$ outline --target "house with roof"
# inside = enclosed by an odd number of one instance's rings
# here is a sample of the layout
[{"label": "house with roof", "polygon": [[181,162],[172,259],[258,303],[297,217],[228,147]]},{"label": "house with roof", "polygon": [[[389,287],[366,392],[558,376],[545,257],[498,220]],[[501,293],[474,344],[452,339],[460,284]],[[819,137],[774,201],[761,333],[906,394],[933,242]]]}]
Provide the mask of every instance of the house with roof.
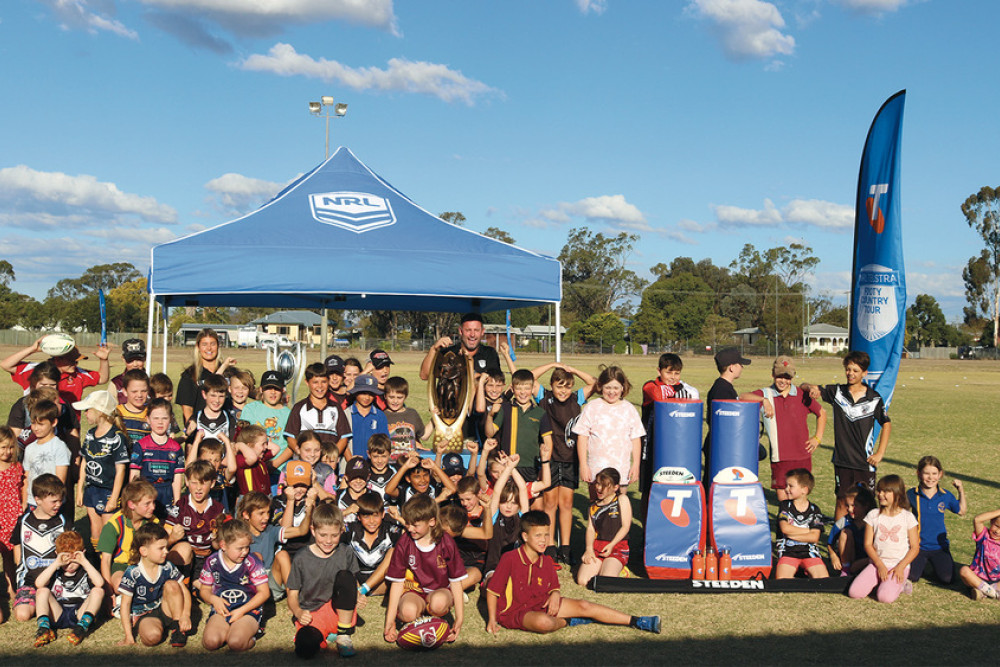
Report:
[{"label": "house with roof", "polygon": [[260,334],[285,336],[289,341],[306,343],[311,346],[321,344],[321,315],[309,310],[281,310],[252,321],[248,324],[256,326]]}]

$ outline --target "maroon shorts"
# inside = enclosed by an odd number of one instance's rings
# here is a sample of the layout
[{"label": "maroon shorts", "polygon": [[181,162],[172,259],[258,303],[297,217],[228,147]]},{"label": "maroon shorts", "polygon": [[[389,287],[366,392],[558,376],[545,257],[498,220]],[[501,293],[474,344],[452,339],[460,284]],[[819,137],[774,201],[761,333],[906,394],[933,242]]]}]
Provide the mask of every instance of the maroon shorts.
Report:
[{"label": "maroon shorts", "polygon": [[773,462],[770,464],[772,477],[771,484],[771,489],[784,489],[786,486],[786,476],[789,471],[798,468],[802,468],[811,471],[812,458],[806,459]]},{"label": "maroon shorts", "polygon": [[[621,562],[623,566],[627,566],[629,558],[629,547],[626,540],[622,540],[615,545],[609,558],[612,558]],[[600,558],[600,552],[610,543],[607,541],[594,539],[594,553]]]},{"label": "maroon shorts", "polygon": [[537,608],[522,607],[510,610],[504,613],[499,613],[497,619],[498,623],[505,628],[515,630],[526,630],[523,623],[523,620],[526,614],[532,612],[547,613],[545,609],[541,606]]}]

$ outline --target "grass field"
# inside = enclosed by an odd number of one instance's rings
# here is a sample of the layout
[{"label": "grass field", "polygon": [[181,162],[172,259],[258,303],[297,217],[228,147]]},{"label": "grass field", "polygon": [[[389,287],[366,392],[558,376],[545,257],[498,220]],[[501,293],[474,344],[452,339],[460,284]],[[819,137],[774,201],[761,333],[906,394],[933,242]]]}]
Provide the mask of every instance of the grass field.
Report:
[{"label": "grass field", "polygon": [[[974,603],[958,587],[946,588],[923,581],[892,606],[830,594],[613,595],[592,593],[576,586],[567,570],[562,571],[563,595],[594,600],[637,614],[660,614],[664,633],[657,637],[627,629],[588,625],[544,637],[505,631],[496,638],[484,632],[484,607],[478,607],[475,593],[458,643],[427,654],[405,654],[381,640],[384,612],[373,603],[361,615],[369,621],[356,635],[357,662],[372,664],[407,662],[411,664],[653,664],[760,663],[971,664],[993,662],[996,653],[992,643],[1000,616],[1000,603]],[[966,563],[972,558],[972,515],[1000,506],[1000,455],[997,450],[1000,363],[988,362],[926,361],[903,361],[892,410],[893,436],[878,474],[898,473],[911,485],[915,483],[915,463],[924,454],[934,454],[944,462],[948,476],[963,480],[968,495],[969,514],[963,518],[948,514],[947,523],[956,562]],[[62,639],[42,649],[31,648],[35,625],[7,622],[0,627],[0,655],[26,665],[71,661],[75,664],[191,663],[205,654],[198,635],[181,651],[165,646],[149,649],[117,647],[122,632],[118,620],[105,622],[78,648]],[[238,656],[222,650],[208,659],[217,664],[266,665],[298,662],[290,651],[291,629],[283,602],[266,635],[252,652]],[[566,362],[594,374],[599,361],[621,364],[635,386],[628,398],[639,401],[639,384],[655,374],[655,357],[566,357]],[[812,498],[827,514],[833,511],[833,477],[830,459],[833,436],[832,423],[813,462],[818,484]],[[392,351],[395,373],[407,377],[411,385],[410,405],[425,413],[427,405],[425,386],[417,377],[420,354]],[[824,384],[843,380],[839,359],[818,359],[799,362],[799,379]],[[711,358],[687,358],[683,378],[706,393],[716,375]],[[755,359],[736,386],[740,391],[761,387],[769,380],[770,359]],[[240,351],[234,356],[258,377],[265,368],[264,353]],[[582,553],[584,492],[577,493],[574,553]],[[182,367],[191,361],[187,350],[172,350],[167,372],[176,380]],[[0,379],[0,409],[6,411],[19,394],[14,384]],[[530,368],[552,359],[541,355],[522,355],[517,362]],[[633,549],[634,570],[641,571],[642,555]],[[769,466],[760,467],[765,489],[769,486]],[[0,348],[3,357],[14,350]],[[769,494],[773,516],[775,498]]]}]

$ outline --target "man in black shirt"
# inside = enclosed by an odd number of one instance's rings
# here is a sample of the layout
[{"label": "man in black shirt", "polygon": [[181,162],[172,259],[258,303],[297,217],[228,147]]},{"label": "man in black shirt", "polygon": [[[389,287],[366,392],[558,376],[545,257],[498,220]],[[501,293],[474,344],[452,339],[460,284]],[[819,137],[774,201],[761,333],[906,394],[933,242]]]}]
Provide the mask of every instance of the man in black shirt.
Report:
[{"label": "man in black shirt", "polygon": [[468,313],[461,318],[460,329],[461,342],[453,342],[450,337],[444,336],[438,339],[425,357],[421,365],[420,372],[420,380],[428,380],[432,371],[431,367],[434,350],[438,350],[442,354],[449,351],[460,352],[473,359],[474,371],[477,375],[484,372],[501,372],[500,360],[498,354],[494,348],[482,344],[483,330],[482,316],[477,313]]}]

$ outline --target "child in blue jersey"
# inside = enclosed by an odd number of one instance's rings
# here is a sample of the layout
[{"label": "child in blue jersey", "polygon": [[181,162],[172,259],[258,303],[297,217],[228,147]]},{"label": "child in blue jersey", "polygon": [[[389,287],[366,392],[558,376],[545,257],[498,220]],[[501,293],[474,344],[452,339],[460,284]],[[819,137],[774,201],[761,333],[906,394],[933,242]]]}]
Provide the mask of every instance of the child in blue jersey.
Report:
[{"label": "child in blue jersey", "polygon": [[220,548],[206,560],[197,585],[201,599],[211,606],[210,616],[206,622],[202,640],[203,646],[209,650],[215,650],[225,645],[235,652],[253,649],[262,614],[262,606],[269,596],[268,576],[260,559],[249,551],[253,536],[249,526],[239,519],[226,521],[219,529],[218,536]]},{"label": "child in blue jersey", "polygon": [[121,596],[121,620],[125,638],[118,645],[135,645],[137,637],[144,645],[151,647],[161,643],[169,630],[171,647],[183,647],[187,641],[186,633],[191,630],[191,594],[182,583],[183,575],[173,564],[166,560],[168,533],[160,524],[150,522],[137,529],[132,538],[129,566],[118,585],[118,592]]},{"label": "child in blue jersey", "polygon": [[84,410],[88,423],[95,425],[87,434],[81,448],[82,460],[79,471],[79,481],[76,491],[76,505],[86,508],[91,530],[91,542],[95,550],[104,523],[117,511],[121,492],[124,487],[130,462],[130,444],[114,395],[106,390],[93,391],[84,401],[73,403],[74,410]]},{"label": "child in blue jersey", "polygon": [[944,520],[946,509],[963,517],[968,509],[962,483],[958,478],[951,481],[958,493],[958,499],[948,491],[940,489],[940,481],[944,475],[944,470],[939,459],[933,456],[924,456],[917,464],[918,487],[907,490],[908,499],[920,525],[920,551],[911,564],[909,579],[913,582],[919,581],[926,567],[929,562],[936,577],[942,584],[950,584],[954,576],[954,562],[950,552],[950,547]]}]

